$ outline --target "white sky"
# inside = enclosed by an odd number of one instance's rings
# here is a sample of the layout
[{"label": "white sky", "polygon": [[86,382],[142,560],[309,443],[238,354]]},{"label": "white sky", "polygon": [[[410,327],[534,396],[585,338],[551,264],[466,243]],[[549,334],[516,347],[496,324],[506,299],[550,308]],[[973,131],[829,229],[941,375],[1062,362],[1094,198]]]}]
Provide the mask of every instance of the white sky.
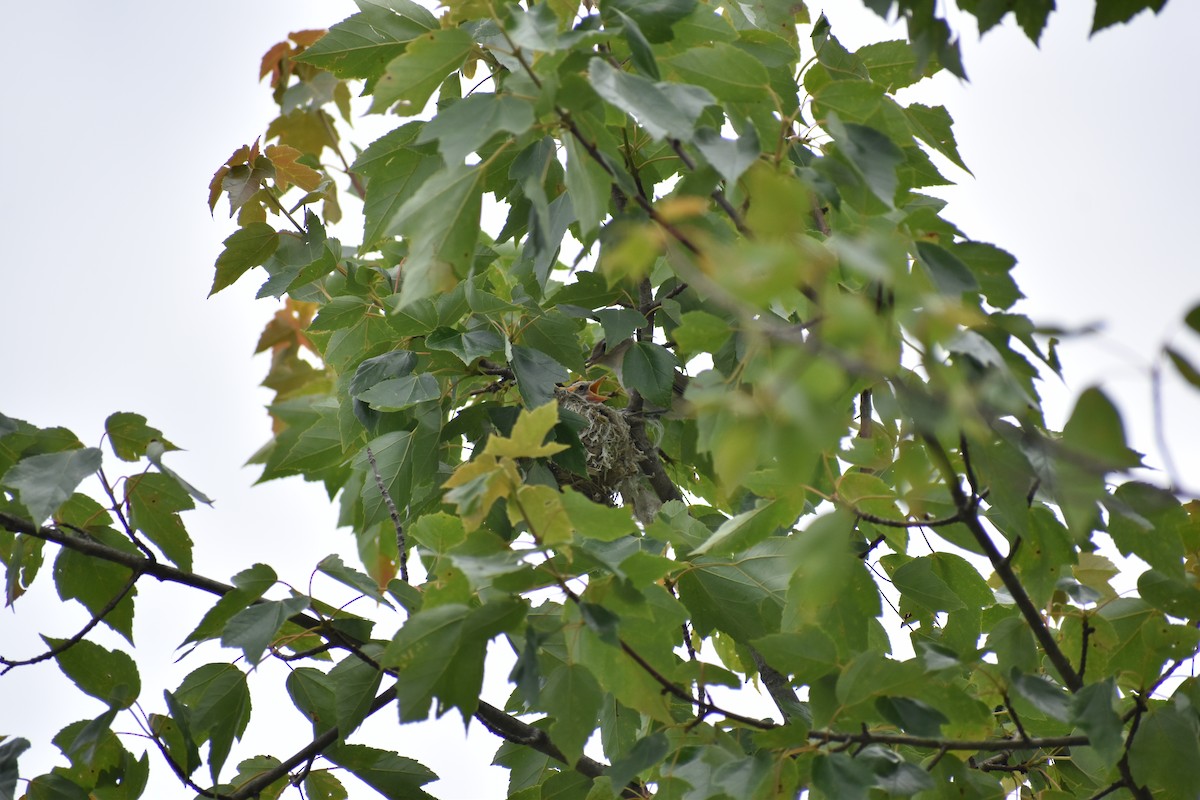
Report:
[{"label": "white sky", "polygon": [[[267,88],[255,82],[261,53],[291,30],[329,26],[354,11],[350,2],[216,0],[198,4],[126,0],[54,3],[7,1],[0,8],[0,27],[8,32],[0,61],[6,84],[0,142],[7,173],[0,211],[6,243],[2,266],[0,411],[41,426],[68,425],[87,443],[98,443],[106,416],[115,410],[140,412],[188,452],[168,454],[168,463],[218,502],[184,520],[197,543],[196,570],[222,580],[255,561],[270,562],[284,579],[305,587],[313,564],[330,552],[354,553],[348,533],[333,529],[335,513],[319,488],[294,479],[249,489],[258,471],[241,466],[269,435],[260,381],[268,364],[249,355],[273,307],[253,300],[253,277],[207,301],[213,262],[232,226],[206,209],[207,181],[234,148],[259,136],[273,115]],[[1200,358],[1200,338],[1181,328],[1179,319],[1200,297],[1200,277],[1192,234],[1200,215],[1200,161],[1193,150],[1200,123],[1190,54],[1200,22],[1200,4],[1171,0],[1164,12],[1088,38],[1087,3],[1062,3],[1037,50],[1008,25],[979,42],[968,24],[961,25],[970,84],[940,78],[919,94],[921,102],[946,104],[955,118],[958,146],[976,178],[946,171],[964,185],[946,192],[949,218],[975,238],[1002,246],[1019,257],[1018,282],[1030,299],[1017,308],[1039,321],[1071,325],[1106,321],[1105,334],[1072,342],[1063,351],[1069,389],[1046,382],[1051,424],[1061,423],[1075,394],[1098,382],[1120,400],[1133,444],[1160,465],[1151,424],[1148,370],[1166,338]],[[398,728],[385,710],[363,740],[417,758],[445,777],[425,788],[447,800],[501,795],[507,773],[486,766],[499,741],[475,727],[467,745],[456,717]],[[27,736],[35,746],[21,760],[27,778],[60,761],[49,739],[63,724],[99,714],[100,705],[81,695],[50,665],[0,677],[0,733]],[[210,603],[189,591],[145,585],[140,592],[137,631],[146,710],[162,711],[161,693],[199,665],[228,655],[204,648],[176,666],[174,648]],[[263,752],[286,758],[308,739],[308,730],[278,688],[284,670],[271,664],[252,682],[259,705],[246,742],[230,760]],[[67,636],[87,619],[77,608],[58,606],[46,568],[40,587],[0,617],[0,654],[17,658],[41,651],[34,627]],[[1167,368],[1166,430],[1186,486],[1200,490],[1199,396],[1184,389]],[[835,33],[850,47],[894,36],[852,0],[828,2]],[[150,797],[185,797],[154,752]],[[502,706],[504,666],[484,698]],[[341,597],[331,585],[317,583],[319,596]],[[278,724],[263,724],[262,714],[278,714]],[[135,727],[123,716],[117,729]]]}]

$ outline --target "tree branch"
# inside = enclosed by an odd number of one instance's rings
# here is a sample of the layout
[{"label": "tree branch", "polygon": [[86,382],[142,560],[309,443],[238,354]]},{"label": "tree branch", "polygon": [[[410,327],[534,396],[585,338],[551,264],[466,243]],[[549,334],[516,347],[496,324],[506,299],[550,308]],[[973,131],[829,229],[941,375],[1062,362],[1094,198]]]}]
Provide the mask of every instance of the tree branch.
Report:
[{"label": "tree branch", "polygon": [[922,432],[922,436],[947,486],[962,522],[969,530],[987,557],[1024,617],[1032,632],[1068,689],[1073,693],[1082,688],[1082,682],[1069,660],[1058,645],[1045,622],[1007,560],[999,551],[980,521],[978,514],[978,495],[969,498],[963,491],[958,476],[944,448],[932,434]]},{"label": "tree branch", "polygon": [[[125,566],[134,571],[135,578],[145,574],[164,582],[182,584],[220,597],[235,591],[235,587],[110,547],[84,536],[69,535],[51,527],[40,527],[27,520],[0,511],[0,526],[12,532],[39,538],[85,555]],[[507,739],[525,744],[542,753],[565,763],[566,759],[544,732],[513,717],[495,707],[481,701],[475,716],[490,730]],[[254,792],[246,792],[248,784],[239,789],[233,798],[247,798],[276,780],[288,771],[337,741],[337,730],[333,728],[322,733],[303,749],[282,764],[282,771],[272,770],[270,780],[259,782],[267,773],[254,780]],[[330,640],[331,646],[349,651],[380,669],[378,664],[361,651],[360,643],[330,629],[320,620],[307,614],[297,614],[289,620]],[[603,774],[607,765],[584,756],[573,767],[590,778]],[[373,713],[394,699],[394,688],[376,698],[369,713]],[[215,796],[190,783],[182,776],[186,785],[207,796]],[[626,797],[643,797],[642,793],[622,794]]]},{"label": "tree branch", "polygon": [[873,733],[869,731],[854,733],[840,733],[828,731],[814,730],[807,735],[810,740],[821,743],[878,744],[897,746],[909,746],[950,751],[986,751],[995,752],[1034,749],[1054,749],[1089,745],[1089,737],[1082,735],[1020,739],[964,740],[914,736],[903,734]]}]

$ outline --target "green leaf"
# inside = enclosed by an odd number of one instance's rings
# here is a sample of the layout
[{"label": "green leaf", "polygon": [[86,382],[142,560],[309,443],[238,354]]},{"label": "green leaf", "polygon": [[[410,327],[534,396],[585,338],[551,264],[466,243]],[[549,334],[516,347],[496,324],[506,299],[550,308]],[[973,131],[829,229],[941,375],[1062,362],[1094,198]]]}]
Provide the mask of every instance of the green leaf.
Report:
[{"label": "green leaf", "polygon": [[882,696],[901,695],[912,692],[925,674],[920,664],[913,660],[900,662],[889,659],[877,651],[867,650],[860,653],[844,667],[836,681],[836,697],[841,704],[848,706],[871,702]]},{"label": "green leaf", "polygon": [[788,541],[782,537],[767,539],[734,558],[701,557],[693,560],[694,569],[684,572],[678,583],[680,598],[693,614],[693,621],[699,631],[704,632],[717,628],[729,634],[739,641],[749,641],[778,631],[781,610],[791,576],[783,553]]},{"label": "green leaf", "polygon": [[376,384],[369,389],[356,395],[356,399],[367,404],[375,411],[392,412],[409,408],[415,404],[440,398],[441,392],[437,379],[428,372],[389,379]]},{"label": "green leaf", "polygon": [[225,248],[216,261],[216,273],[209,293],[210,297],[233,283],[252,267],[263,265],[273,255],[280,243],[280,236],[272,226],[262,222],[254,222],[238,230],[224,240]]},{"label": "green leaf", "polygon": [[1163,790],[1163,795],[1170,797],[1188,797],[1195,793],[1195,786],[1200,786],[1200,729],[1194,708],[1180,709],[1170,705],[1163,705],[1153,709],[1142,718],[1129,750],[1129,766],[1135,781],[1139,784]]},{"label": "green leaf", "polygon": [[383,654],[381,663],[397,669],[398,680],[396,686],[401,722],[426,719],[435,696],[439,700],[437,712],[439,716],[451,707],[459,708],[466,722],[478,706],[483,677],[483,664],[487,642],[497,634],[514,628],[524,618],[525,608],[522,602],[508,600],[471,609],[462,604],[448,604],[421,610],[410,616]]},{"label": "green leaf", "polygon": [[633,335],[635,330],[646,325],[646,317],[636,310],[623,308],[611,309],[597,309],[595,315],[604,330],[606,346],[610,350]]},{"label": "green leaf", "polygon": [[665,82],[655,83],[645,78],[618,71],[601,58],[592,58],[589,67],[589,78],[592,86],[603,99],[636,118],[639,124],[655,139],[675,138],[690,142],[698,117],[705,108],[716,103],[716,99],[704,88],[684,84]]},{"label": "green leaf", "polygon": [[[328,673],[328,680],[333,688],[336,723],[340,739],[344,741],[355,731],[366,717],[374,701],[384,673],[374,665],[355,654],[347,656]],[[370,658],[377,658],[383,649],[377,645],[370,645],[363,650]]]},{"label": "green leaf", "polygon": [[599,685],[591,672],[581,665],[568,663],[552,673],[541,691],[541,704],[554,719],[550,727],[551,738],[568,759],[568,763],[576,763],[582,754],[584,745],[596,727],[603,694]]},{"label": "green leaf", "polygon": [[616,540],[636,532],[637,528],[628,509],[624,507],[612,508],[596,503],[568,487],[563,493],[561,500],[572,525],[581,537],[607,542]]},{"label": "green leaf", "polygon": [[125,497],[131,509],[130,523],[159,548],[167,558],[184,570],[192,570],[192,542],[178,514],[179,511],[195,508],[190,496],[177,481],[165,474],[148,472],[127,479]]},{"label": "green leaf", "polygon": [[564,183],[571,198],[581,236],[585,240],[595,233],[608,212],[608,205],[611,195],[612,178],[602,164],[591,156],[585,147],[573,135],[565,140],[566,162]]},{"label": "green leaf", "polygon": [[1184,579],[1185,544],[1181,535],[1190,524],[1189,516],[1176,497],[1166,490],[1136,481],[1131,481],[1119,487],[1112,496],[1119,504],[1109,514],[1109,532],[1122,555],[1136,555],[1160,572],[1178,579]]},{"label": "green leaf", "polygon": [[734,184],[750,166],[756,162],[761,153],[757,130],[752,126],[747,126],[745,132],[735,140],[728,140],[721,137],[719,133],[710,128],[702,127],[697,130],[692,142],[706,160],[728,184]]},{"label": "green leaf", "polygon": [[806,627],[797,632],[775,633],[755,639],[750,643],[770,665],[784,673],[792,675],[799,684],[812,684],[818,679],[838,669],[836,646],[826,633],[815,627]]},{"label": "green leaf", "polygon": [[370,113],[380,113],[399,103],[405,115],[413,115],[420,112],[432,94],[445,78],[461,66],[474,45],[470,35],[463,28],[444,28],[425,33],[410,41],[403,53],[389,62],[384,73],[374,86]]},{"label": "green leaf", "polygon": [[504,338],[497,332],[489,328],[480,328],[469,331],[461,332],[447,328],[439,328],[426,336],[425,343],[428,348],[452,353],[466,365],[472,364],[476,359],[493,355],[504,349]]},{"label": "green leaf", "polygon": [[416,355],[408,350],[393,350],[382,355],[362,361],[357,368],[350,384],[349,393],[353,396],[357,397],[382,382],[411,374],[416,364]]},{"label": "green leaf", "polygon": [[774,501],[767,501],[750,510],[723,521],[708,539],[692,551],[692,555],[728,555],[743,551],[774,533],[792,517],[791,510],[782,503]]},{"label": "green leaf", "polygon": [[837,118],[852,123],[865,123],[878,112],[883,102],[885,92],[883,87],[870,81],[842,80],[825,84],[814,96],[814,113],[819,121],[827,119],[831,114],[836,114]]},{"label": "green leaf", "polygon": [[105,428],[111,446],[116,456],[125,461],[136,461],[145,455],[151,442],[160,441],[167,450],[177,449],[174,445],[166,441],[161,431],[148,425],[145,417],[138,414],[126,412],[118,412],[111,415],[106,419]]},{"label": "green leaf", "polygon": [[601,6],[602,18],[612,12],[621,12],[634,20],[641,31],[650,42],[655,43],[670,41],[674,36],[675,24],[691,15],[697,4],[697,0],[609,0]]},{"label": "green leaf", "polygon": [[879,697],[874,706],[885,718],[905,731],[914,735],[936,737],[941,735],[941,728],[951,720],[935,708],[920,700],[900,696],[895,697]]},{"label": "green leaf", "polygon": [[931,242],[917,241],[917,248],[919,259],[929,272],[935,285],[941,293],[953,296],[960,296],[965,292],[979,291],[979,284],[967,265],[948,250]]},{"label": "green leaf", "polygon": [[650,44],[635,21],[617,7],[612,11],[620,21],[623,37],[630,50],[631,56],[631,61],[637,70],[647,77],[653,80],[659,80],[661,76],[658,65]]},{"label": "green leaf", "polygon": [[1121,23],[1125,23],[1144,10],[1151,9],[1157,14],[1166,6],[1166,0],[1096,0],[1095,10],[1091,34],[1094,34],[1108,27]]},{"label": "green leaf", "polygon": [[1115,763],[1120,755],[1123,744],[1123,724],[1113,705],[1117,696],[1114,679],[1108,679],[1085,686],[1072,698],[1070,704],[1071,722],[1088,736],[1090,744],[1106,762]]},{"label": "green leaf", "polygon": [[669,751],[669,742],[665,734],[659,731],[640,738],[627,753],[615,760],[605,773],[614,787],[623,787],[630,783],[639,773],[662,761]]},{"label": "green leaf", "polygon": [[312,723],[315,732],[321,732],[335,725],[337,717],[334,692],[331,680],[325,673],[310,667],[300,667],[290,672],[286,680],[286,689],[293,703]]},{"label": "green leaf", "polygon": [[252,605],[234,615],[226,625],[221,637],[222,646],[240,648],[249,664],[256,665],[262,660],[263,654],[285,623],[293,616],[305,610],[310,603],[307,597],[295,596],[281,601],[266,601]]},{"label": "green leaf", "polygon": [[1182,377],[1195,388],[1200,389],[1200,371],[1192,364],[1190,360],[1181,353],[1174,349],[1168,346],[1164,346],[1164,351],[1180,375]]},{"label": "green leaf", "polygon": [[18,762],[18,757],[30,747],[29,741],[19,737],[0,742],[0,800],[14,800],[16,785],[19,777]]},{"label": "green leaf", "polygon": [[637,341],[633,343],[623,356],[622,369],[623,381],[628,389],[637,390],[650,402],[662,408],[671,408],[674,394],[675,372],[677,361],[675,355],[658,344]]},{"label": "green leaf", "polygon": [[854,53],[869,72],[871,81],[884,87],[890,93],[918,82],[929,73],[918,71],[917,57],[910,43],[903,39],[873,43],[860,48]]},{"label": "green leaf", "polygon": [[813,785],[827,797],[842,800],[866,800],[869,791],[874,785],[874,775],[862,768],[858,762],[845,753],[819,754],[813,762],[812,771]]},{"label": "green leaf", "polygon": [[1200,334],[1200,304],[1197,304],[1188,311],[1184,318],[1185,324],[1195,332]]},{"label": "green leaf", "polygon": [[893,207],[898,183],[896,169],[904,160],[903,153],[886,135],[870,127],[853,123],[843,123],[832,110],[824,124],[836,142],[837,152],[862,179],[871,192],[889,208]]},{"label": "green leaf", "polygon": [[1041,712],[1054,719],[1065,722],[1071,717],[1071,697],[1067,692],[1044,677],[1025,674],[1014,668],[1010,677],[1010,684],[1015,693],[1029,702]]},{"label": "green leaf", "polygon": [[439,513],[426,515],[417,520],[410,530],[410,534],[416,542],[438,554],[444,554],[463,542],[467,536],[460,518],[440,512]]},{"label": "green leaf", "polygon": [[479,232],[483,170],[477,166],[453,165],[436,173],[422,183],[397,211],[386,227],[386,235],[401,234],[409,241],[409,255],[405,263],[399,303],[400,308],[452,288],[457,282],[456,273],[464,273],[474,254]]},{"label": "green leaf", "polygon": [[340,780],[330,770],[310,770],[304,777],[304,789],[309,800],[347,800],[348,794]]},{"label": "green leaf", "polygon": [[209,640],[220,636],[228,621],[236,614],[262,596],[277,580],[276,572],[268,566],[261,563],[255,565],[235,575],[232,582],[237,589],[222,596],[206,614],[182,644]]},{"label": "green leaf", "polygon": [[533,126],[535,119],[533,105],[527,100],[510,95],[477,93],[456,102],[440,112],[424,126],[416,140],[417,144],[435,141],[447,164],[454,165],[461,163],[469,154],[477,150],[494,135],[503,131],[516,135],[523,134]]},{"label": "green leaf", "polygon": [[724,43],[716,43],[706,47],[693,47],[662,62],[666,66],[680,77],[682,83],[694,84],[708,90],[718,100],[727,103],[751,103],[768,99],[770,94],[770,80],[766,68],[751,55],[732,45]]},{"label": "green leaf", "polygon": [[[93,615],[98,615],[125,586],[132,574],[129,569],[114,563],[99,560],[65,548],[59,552],[54,565],[54,581],[59,598],[64,601],[77,600]],[[134,587],[101,621],[132,643],[132,627],[134,612],[134,602],[137,592]],[[113,531],[107,530],[98,536],[90,532],[103,543],[127,553],[137,554],[137,550],[129,540]]]},{"label": "green leaf", "polygon": [[97,471],[101,466],[102,452],[95,448],[83,448],[30,456],[22,459],[6,471],[0,479],[0,483],[18,491],[21,502],[29,512],[31,520],[36,524],[44,522],[68,499],[82,480]]},{"label": "green leaf", "polygon": [[340,556],[334,554],[326,557],[317,565],[317,570],[386,606],[391,607],[374,580],[367,575],[345,565]]},{"label": "green leaf", "polygon": [[913,135],[947,158],[957,166],[970,173],[958,151],[952,130],[953,121],[948,111],[942,106],[929,107],[918,103],[914,103],[903,109]]},{"label": "green leaf", "polygon": [[[190,731],[197,744],[207,740],[210,744],[209,755],[210,774],[213,782],[217,782],[220,771],[228,756],[234,739],[240,739],[249,721],[251,712],[251,699],[245,675],[231,664],[215,663],[198,668],[186,677],[173,697],[168,692],[168,697],[186,706]],[[173,708],[172,715],[178,721],[180,716]]]},{"label": "green leaf", "polygon": [[374,142],[358,157],[351,168],[352,172],[366,176],[369,180],[363,209],[364,217],[363,251],[373,247],[386,235],[386,230],[400,208],[430,176],[442,169],[443,162],[433,145],[416,145],[415,140],[423,128],[424,123],[412,122],[390,132]]},{"label": "green leaf", "polygon": [[1127,447],[1124,428],[1120,413],[1112,402],[1102,390],[1092,386],[1081,394],[1063,430],[1063,441],[1073,452],[1095,459],[1094,468],[1105,470],[1137,467],[1142,459]]},{"label": "green leaf", "polygon": [[325,752],[324,756],[333,763],[347,770],[389,800],[432,800],[432,796],[419,788],[425,784],[437,779],[437,775],[418,762],[391,752],[360,745],[339,744]]},{"label": "green leaf", "polygon": [[[111,707],[124,709],[130,707],[140,694],[141,684],[137,667],[130,655],[118,650],[109,650],[85,639],[76,642],[54,656],[62,672],[83,692],[104,702]],[[68,641],[42,636],[43,640],[52,648],[59,648]]]},{"label": "green leaf", "polygon": [[359,322],[374,309],[370,301],[364,298],[343,295],[333,298],[330,302],[323,306],[308,327],[308,331],[331,331],[349,327]]},{"label": "green leaf", "polygon": [[555,386],[567,381],[569,374],[567,369],[550,356],[539,350],[519,345],[513,345],[510,365],[514,373],[521,396],[527,408],[534,408],[544,405],[553,398]]},{"label": "green leaf", "polygon": [[89,793],[75,783],[58,774],[47,774],[36,777],[29,782],[26,791],[20,800],[90,800]]},{"label": "green leaf", "polygon": [[389,519],[390,514],[374,474],[377,470],[387,492],[398,509],[407,508],[417,488],[432,477],[418,467],[434,455],[428,430],[419,429],[415,431],[399,431],[385,434],[370,441],[369,446],[375,458],[375,467],[370,465],[365,449],[354,459],[354,467],[366,475],[359,494],[364,508],[364,528]]},{"label": "green leaf", "polygon": [[325,35],[293,60],[317,66],[341,78],[371,79],[379,77],[388,63],[404,52],[407,42],[438,27],[437,21],[425,8],[405,0],[386,0],[386,5],[368,0],[359,3],[360,12],[331,27]]},{"label": "green leaf", "polygon": [[896,570],[892,577],[894,584],[904,597],[932,612],[952,611],[967,607],[945,580],[937,574],[934,568],[933,556],[914,558]]},{"label": "green leaf", "polygon": [[161,458],[166,449],[162,442],[152,441],[146,448],[146,459],[163,474],[175,482],[189,496],[207,505],[212,506],[212,500],[199,490],[184,479],[177,473],[165,466]]},{"label": "green leaf", "polygon": [[684,354],[714,353],[722,347],[733,333],[728,322],[708,312],[698,310],[685,312],[681,317],[681,324],[674,330],[673,335],[681,350]]}]

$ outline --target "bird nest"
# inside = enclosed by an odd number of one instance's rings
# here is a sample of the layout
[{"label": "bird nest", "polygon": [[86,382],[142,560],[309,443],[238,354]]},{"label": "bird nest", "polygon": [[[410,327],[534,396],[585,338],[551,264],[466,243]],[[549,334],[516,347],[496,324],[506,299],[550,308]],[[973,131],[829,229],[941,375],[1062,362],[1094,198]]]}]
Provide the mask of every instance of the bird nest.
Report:
[{"label": "bird nest", "polygon": [[555,394],[560,407],[582,417],[586,424],[577,434],[585,452],[587,478],[563,469],[555,469],[556,475],[561,484],[568,485],[597,502],[614,505],[618,494],[628,501],[637,493],[642,476],[641,463],[645,458],[633,441],[629,425],[621,412],[585,398],[566,389],[558,389]]}]

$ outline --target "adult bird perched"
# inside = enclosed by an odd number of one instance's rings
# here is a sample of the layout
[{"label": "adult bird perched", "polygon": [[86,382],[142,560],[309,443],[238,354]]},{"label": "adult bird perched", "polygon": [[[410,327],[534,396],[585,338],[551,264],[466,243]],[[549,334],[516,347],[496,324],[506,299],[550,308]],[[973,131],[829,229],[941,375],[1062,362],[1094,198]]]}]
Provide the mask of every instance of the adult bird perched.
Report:
[{"label": "adult bird perched", "polygon": [[[629,338],[609,349],[606,340],[601,340],[594,348],[587,362],[589,366],[600,365],[612,371],[620,384],[627,392],[630,388],[625,381],[623,373],[623,364],[626,355],[634,343],[634,339]],[[676,419],[689,415],[689,404],[683,399],[690,379],[679,370],[675,368],[672,385],[672,401],[670,409],[657,408],[647,409],[653,414],[664,414],[669,418]],[[592,383],[593,388],[600,381]]]}]

